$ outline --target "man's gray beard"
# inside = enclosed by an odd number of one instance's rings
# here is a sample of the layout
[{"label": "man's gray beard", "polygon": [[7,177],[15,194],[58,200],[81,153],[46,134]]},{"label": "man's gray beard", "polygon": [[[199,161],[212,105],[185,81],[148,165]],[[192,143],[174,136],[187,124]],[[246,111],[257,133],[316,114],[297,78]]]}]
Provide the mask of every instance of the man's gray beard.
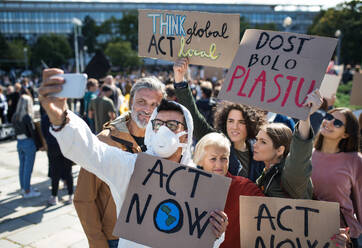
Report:
[{"label": "man's gray beard", "polygon": [[140,129],[145,129],[148,123],[149,122],[144,123],[140,120],[138,118],[138,113],[134,111],[133,106],[132,104],[131,111],[131,117],[132,119]]}]

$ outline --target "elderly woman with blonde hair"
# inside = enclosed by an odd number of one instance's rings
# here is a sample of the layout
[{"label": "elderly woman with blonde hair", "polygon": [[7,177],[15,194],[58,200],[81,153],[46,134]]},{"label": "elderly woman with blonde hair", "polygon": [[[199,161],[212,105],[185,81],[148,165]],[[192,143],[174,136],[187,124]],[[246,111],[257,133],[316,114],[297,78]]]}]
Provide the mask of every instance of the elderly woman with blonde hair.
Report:
[{"label": "elderly woman with blonde hair", "polygon": [[228,172],[230,149],[231,144],[228,138],[224,134],[212,132],[200,139],[195,148],[194,157],[194,163],[206,171],[231,178],[231,183],[228,194],[224,211],[228,217],[228,225],[225,234],[225,239],[220,248],[233,247],[240,247],[240,235],[239,212],[239,195],[254,196],[264,196],[261,191],[253,182],[246,178],[239,176],[233,176]]}]

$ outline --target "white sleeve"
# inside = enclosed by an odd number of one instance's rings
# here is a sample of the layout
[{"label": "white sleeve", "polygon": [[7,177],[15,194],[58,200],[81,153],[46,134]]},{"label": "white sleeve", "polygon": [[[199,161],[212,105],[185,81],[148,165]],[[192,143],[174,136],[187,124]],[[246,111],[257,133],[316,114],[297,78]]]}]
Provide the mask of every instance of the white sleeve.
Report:
[{"label": "white sleeve", "polygon": [[219,238],[215,240],[213,247],[213,248],[217,248],[224,242],[225,236],[225,231]]},{"label": "white sleeve", "polygon": [[125,198],[129,182],[134,169],[134,167],[137,155],[123,151],[122,150],[108,145],[100,141],[91,131],[85,122],[71,111],[68,111],[69,121],[62,130],[55,132],[50,129],[50,132],[57,140],[63,155],[67,158],[78,164],[90,172],[94,174],[107,184],[110,188],[113,198],[115,201],[117,209],[117,217]]}]

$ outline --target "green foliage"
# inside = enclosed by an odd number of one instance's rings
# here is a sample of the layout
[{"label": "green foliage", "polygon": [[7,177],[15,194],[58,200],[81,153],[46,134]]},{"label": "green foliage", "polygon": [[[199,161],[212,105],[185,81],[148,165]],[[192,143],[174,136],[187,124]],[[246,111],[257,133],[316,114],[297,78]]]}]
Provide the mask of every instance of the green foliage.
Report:
[{"label": "green foliage", "polygon": [[276,24],[274,23],[265,23],[261,24],[256,24],[254,27],[254,28],[259,29],[266,30],[277,31],[278,29]]},{"label": "green foliage", "polygon": [[119,33],[121,34],[121,38],[123,41],[127,41],[131,42],[132,49],[137,50],[138,44],[138,15],[137,11],[129,11],[131,12],[124,13],[124,17],[120,20],[119,25]]},{"label": "green foliage", "polygon": [[[25,69],[25,60],[24,49],[26,46],[25,41],[22,39],[17,39],[10,41],[6,41],[4,37],[0,34],[0,59],[1,69],[9,70],[10,68],[15,67],[24,67]],[[28,52],[29,54],[29,50],[28,48]]]},{"label": "green foliage", "polygon": [[350,105],[350,97],[352,86],[352,81],[348,82],[350,83],[345,84],[341,84],[338,88],[337,92],[336,97],[335,107],[347,107],[351,109],[352,110],[356,110],[361,108],[360,106]]},{"label": "green foliage", "polygon": [[141,61],[136,51],[132,50],[131,45],[131,43],[127,41],[118,41],[114,42],[109,42],[105,50],[105,54],[109,57],[111,62],[113,66],[119,66],[123,69],[130,67],[130,68],[134,68],[140,66],[141,62]]},{"label": "green foliage", "polygon": [[241,16],[240,19],[240,36],[241,34],[240,38],[242,38],[244,34],[245,30],[251,28],[251,27],[249,23],[245,17]]},{"label": "green foliage", "polygon": [[251,25],[248,21],[244,16],[241,16],[240,19],[240,37],[242,38],[246,29],[250,29],[250,28],[266,30],[271,30],[275,31],[278,30],[277,25],[274,23],[267,23]]},{"label": "green foliage", "polygon": [[119,28],[119,24],[120,20],[115,18],[113,15],[111,18],[103,22],[100,26],[99,30],[101,35],[105,36],[107,40],[114,41],[118,38],[120,38]]},{"label": "green foliage", "polygon": [[72,57],[72,51],[70,45],[65,36],[52,34],[50,35],[45,35],[39,36],[35,44],[33,45],[32,50],[31,63],[33,67],[37,67],[41,65],[41,59],[50,67],[61,67],[66,64],[68,59]]},{"label": "green foliage", "polygon": [[360,64],[362,60],[362,12],[362,2],[359,0],[355,0],[344,4],[335,9],[331,8],[325,11],[323,11],[318,15],[316,17],[312,25],[308,31],[310,34],[324,36],[334,37],[336,30],[340,29],[342,33],[341,46],[341,61],[345,64]]},{"label": "green foliage", "polygon": [[93,53],[97,47],[97,37],[99,33],[99,28],[96,23],[94,19],[89,16],[86,16],[83,21],[82,32],[82,34],[84,38],[84,45],[87,46],[88,50],[89,53]]}]

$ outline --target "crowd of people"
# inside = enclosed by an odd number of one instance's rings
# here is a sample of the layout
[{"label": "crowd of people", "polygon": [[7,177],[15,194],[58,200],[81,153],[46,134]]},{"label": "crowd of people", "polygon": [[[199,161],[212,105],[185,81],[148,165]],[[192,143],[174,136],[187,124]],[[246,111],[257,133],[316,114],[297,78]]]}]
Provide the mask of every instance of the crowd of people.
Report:
[{"label": "crowd of people", "polygon": [[[12,121],[16,132],[20,165],[19,174],[21,193],[24,198],[38,197],[41,193],[29,185],[36,152],[46,146],[49,162],[49,175],[52,189],[48,204],[57,205],[58,186],[61,179],[66,182],[68,193],[67,204],[73,202],[85,233],[91,247],[146,247],[114,236],[113,229],[123,203],[138,153],[144,152],[230,178],[231,182],[224,211],[214,210],[210,219],[215,237],[214,247],[240,247],[239,195],[321,200],[340,203],[340,231],[331,238],[338,247],[357,247],[362,235],[362,159],[361,150],[362,115],[358,118],[347,108],[333,108],[334,99],[323,99],[317,90],[309,94],[304,106],[310,108],[308,120],[298,120],[245,105],[217,100],[217,96],[222,84],[221,80],[190,79],[188,59],[177,59],[171,72],[159,72],[155,75],[108,76],[100,80],[88,78],[87,91],[83,99],[72,102],[68,99],[50,97],[52,93],[59,92],[64,81],[59,77],[51,77],[64,72],[58,69],[47,69],[43,71],[42,82],[38,90],[41,107],[41,129],[46,143],[38,143],[37,130],[34,124],[33,101],[37,91],[29,81],[17,83],[6,95],[1,88],[0,97],[7,95],[7,110],[3,122]],[[73,200],[73,188],[72,167],[74,163],[82,166]]]}]

